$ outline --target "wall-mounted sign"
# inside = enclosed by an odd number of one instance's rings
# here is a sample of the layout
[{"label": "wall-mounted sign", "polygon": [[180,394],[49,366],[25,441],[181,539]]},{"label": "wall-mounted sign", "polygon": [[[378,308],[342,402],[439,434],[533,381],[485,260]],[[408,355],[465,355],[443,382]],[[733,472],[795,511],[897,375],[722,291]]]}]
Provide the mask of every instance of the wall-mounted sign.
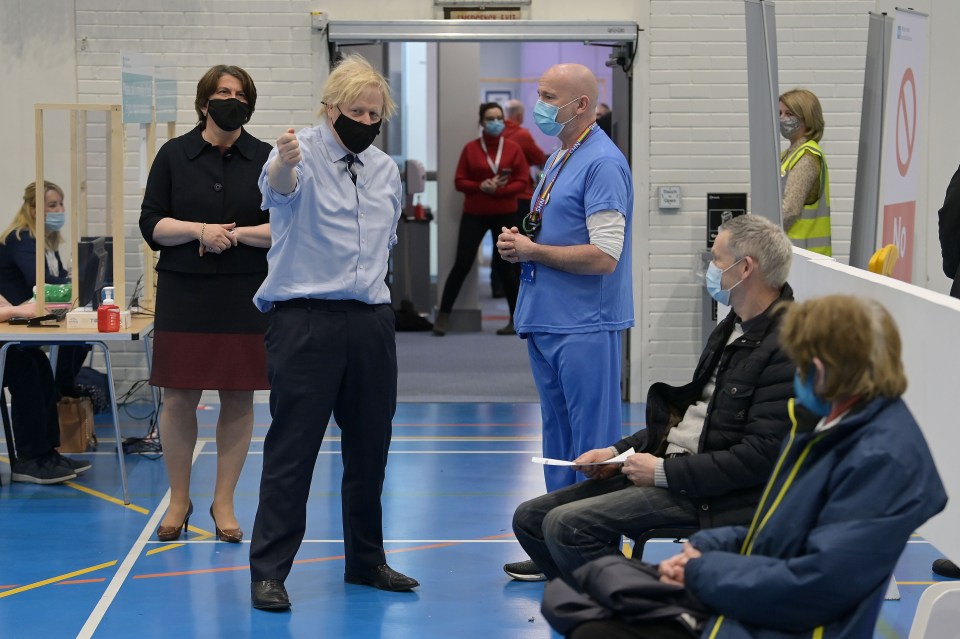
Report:
[{"label": "wall-mounted sign", "polygon": [[707,249],[712,248],[720,227],[725,222],[735,217],[746,213],[747,193],[707,193]]},{"label": "wall-mounted sign", "polygon": [[151,57],[137,53],[121,52],[121,59],[122,119],[124,123],[147,123],[152,122],[154,101],[154,88],[153,81],[154,65]]},{"label": "wall-mounted sign", "polygon": [[501,7],[480,6],[476,7],[444,7],[444,19],[481,20],[518,20],[522,19],[520,7]]}]

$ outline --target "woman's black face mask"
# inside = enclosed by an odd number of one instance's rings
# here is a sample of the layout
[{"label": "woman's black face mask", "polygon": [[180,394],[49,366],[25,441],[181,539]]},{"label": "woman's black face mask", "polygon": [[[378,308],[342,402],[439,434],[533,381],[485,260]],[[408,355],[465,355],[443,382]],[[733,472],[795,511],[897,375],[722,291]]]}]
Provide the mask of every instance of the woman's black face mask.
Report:
[{"label": "woman's black face mask", "polygon": [[208,101],[207,110],[207,115],[212,118],[219,128],[227,132],[235,131],[248,121],[250,116],[250,109],[248,105],[236,98],[231,98],[227,99],[212,99]]}]

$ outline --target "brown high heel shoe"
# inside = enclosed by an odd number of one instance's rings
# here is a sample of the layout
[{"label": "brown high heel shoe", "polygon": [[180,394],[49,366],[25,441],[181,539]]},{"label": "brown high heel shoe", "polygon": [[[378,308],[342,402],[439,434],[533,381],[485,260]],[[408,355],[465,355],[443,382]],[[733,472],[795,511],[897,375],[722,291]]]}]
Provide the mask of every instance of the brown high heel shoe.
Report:
[{"label": "brown high heel shoe", "polygon": [[161,541],[175,541],[179,539],[182,533],[185,534],[188,527],[189,519],[193,512],[192,499],[189,503],[188,509],[182,524],[178,526],[158,526],[157,533],[157,538]]},{"label": "brown high heel shoe", "polygon": [[210,515],[215,525],[215,529],[218,540],[229,543],[238,543],[242,541],[243,535],[242,529],[241,528],[221,530],[216,521],[211,504],[210,509]]}]

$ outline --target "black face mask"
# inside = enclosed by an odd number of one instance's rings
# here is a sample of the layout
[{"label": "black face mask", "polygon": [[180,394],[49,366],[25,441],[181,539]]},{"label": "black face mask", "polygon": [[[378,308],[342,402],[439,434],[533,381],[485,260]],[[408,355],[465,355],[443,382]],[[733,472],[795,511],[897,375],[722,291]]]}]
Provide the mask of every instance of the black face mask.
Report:
[{"label": "black face mask", "polygon": [[373,124],[367,125],[352,119],[341,112],[341,115],[335,120],[333,127],[344,146],[350,151],[358,154],[368,148],[379,134],[381,124],[379,121]]},{"label": "black face mask", "polygon": [[212,118],[219,128],[227,132],[235,131],[248,121],[250,116],[250,109],[248,105],[236,98],[231,98],[227,99],[212,99],[208,101],[207,110],[207,115]]}]

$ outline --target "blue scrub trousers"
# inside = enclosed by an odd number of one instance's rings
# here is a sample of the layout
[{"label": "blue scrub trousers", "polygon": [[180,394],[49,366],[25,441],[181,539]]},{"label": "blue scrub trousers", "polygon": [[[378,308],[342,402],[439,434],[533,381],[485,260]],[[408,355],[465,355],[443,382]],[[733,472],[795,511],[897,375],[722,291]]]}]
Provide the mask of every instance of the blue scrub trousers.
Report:
[{"label": "blue scrub trousers", "polygon": [[[571,334],[531,333],[526,337],[533,376],[540,397],[543,428],[543,457],[571,460],[592,449],[609,447],[622,438],[622,417],[620,384],[621,364],[621,334],[618,330]],[[546,489],[550,492],[586,479],[584,475],[562,466],[544,466]]]}]

